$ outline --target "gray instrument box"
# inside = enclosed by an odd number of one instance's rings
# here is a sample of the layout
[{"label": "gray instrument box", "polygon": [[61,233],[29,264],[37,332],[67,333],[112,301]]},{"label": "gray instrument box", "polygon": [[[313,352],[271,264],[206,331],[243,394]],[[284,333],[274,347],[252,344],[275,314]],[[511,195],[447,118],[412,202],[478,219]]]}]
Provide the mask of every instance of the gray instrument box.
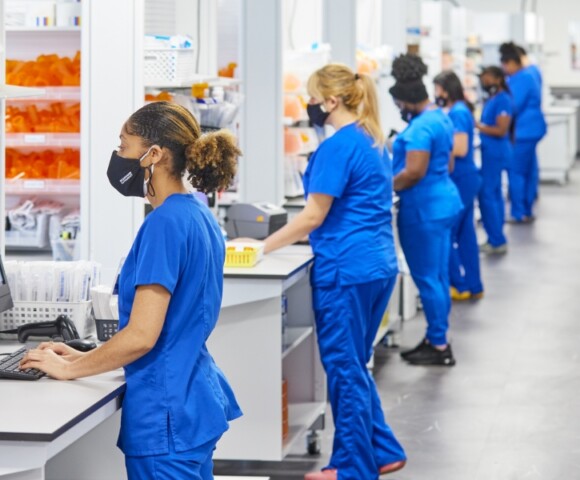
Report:
[{"label": "gray instrument box", "polygon": [[287,223],[288,217],[287,212],[282,208],[266,203],[240,203],[231,205],[228,209],[226,222],[225,226],[228,238],[232,239],[242,237],[246,237],[261,240],[283,227]]}]

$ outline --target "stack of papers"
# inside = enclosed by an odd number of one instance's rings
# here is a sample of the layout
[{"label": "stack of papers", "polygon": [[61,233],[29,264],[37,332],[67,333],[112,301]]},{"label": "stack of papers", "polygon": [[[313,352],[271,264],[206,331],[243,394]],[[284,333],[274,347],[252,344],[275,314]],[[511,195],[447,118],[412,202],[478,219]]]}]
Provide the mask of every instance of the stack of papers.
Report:
[{"label": "stack of papers", "polygon": [[112,295],[112,288],[105,285],[98,285],[98,286],[91,288],[91,294],[95,318],[99,320],[119,320],[118,301],[118,295]]}]

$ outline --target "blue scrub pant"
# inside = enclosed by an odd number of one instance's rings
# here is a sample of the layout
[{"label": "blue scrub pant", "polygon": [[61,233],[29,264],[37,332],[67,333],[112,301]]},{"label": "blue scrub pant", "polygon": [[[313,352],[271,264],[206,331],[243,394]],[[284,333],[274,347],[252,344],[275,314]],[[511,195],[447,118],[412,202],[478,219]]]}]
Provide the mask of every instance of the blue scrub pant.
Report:
[{"label": "blue scrub pant", "polygon": [[511,205],[511,215],[515,220],[520,221],[525,217],[529,217],[533,216],[533,205],[538,194],[539,176],[539,169],[536,151],[538,140],[516,140],[514,147],[514,154],[512,164],[509,170],[509,190]]},{"label": "blue scrub pant", "polygon": [[125,459],[128,480],[175,480],[179,479],[196,480],[213,480],[213,463],[212,456],[219,438],[211,441],[197,448],[183,452],[175,452],[173,441],[170,433],[169,438],[169,454],[146,456],[126,456]]},{"label": "blue scrub pant", "polygon": [[453,179],[459,191],[464,206],[458,215],[452,230],[449,273],[450,273],[450,284],[461,292],[469,291],[473,294],[481,293],[483,289],[480,272],[479,249],[475,230],[474,215],[474,202],[480,190],[482,181],[480,175],[475,171]]},{"label": "blue scrub pant", "polygon": [[447,344],[448,317],[451,309],[449,269],[449,262],[451,243],[451,231],[457,217],[457,215],[443,219],[406,224],[398,221],[399,239],[412,277],[419,291],[428,326],[426,337],[432,345],[441,346]]},{"label": "blue scrub pant", "polygon": [[327,468],[338,469],[338,480],[377,480],[380,467],[406,458],[404,451],[386,422],[374,380],[367,367],[372,354],[374,340],[396,281],[395,277],[357,285],[324,287],[314,287],[313,298],[320,356],[327,375],[329,395],[335,427],[332,457]]},{"label": "blue scrub pant", "polygon": [[498,247],[507,243],[507,240],[503,232],[503,228],[505,220],[505,206],[502,191],[502,174],[503,170],[507,169],[511,162],[511,148],[502,155],[495,154],[484,148],[482,150],[482,166],[481,170],[482,184],[479,196],[479,207],[481,212],[483,225],[488,237],[488,243],[494,247]]}]

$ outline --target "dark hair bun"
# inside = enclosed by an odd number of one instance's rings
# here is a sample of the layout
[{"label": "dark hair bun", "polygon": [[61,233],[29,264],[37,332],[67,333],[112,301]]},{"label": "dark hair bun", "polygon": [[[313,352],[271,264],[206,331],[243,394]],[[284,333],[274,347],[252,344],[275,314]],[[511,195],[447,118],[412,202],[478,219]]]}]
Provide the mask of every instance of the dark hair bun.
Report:
[{"label": "dark hair bun", "polygon": [[392,75],[396,80],[398,82],[406,83],[421,80],[422,77],[427,74],[427,67],[418,55],[409,54],[399,55],[393,62],[392,69]]},{"label": "dark hair bun", "polygon": [[513,42],[506,42],[502,44],[501,44],[499,48],[499,51],[501,55],[507,56],[518,55],[519,57],[519,49],[517,45]]}]

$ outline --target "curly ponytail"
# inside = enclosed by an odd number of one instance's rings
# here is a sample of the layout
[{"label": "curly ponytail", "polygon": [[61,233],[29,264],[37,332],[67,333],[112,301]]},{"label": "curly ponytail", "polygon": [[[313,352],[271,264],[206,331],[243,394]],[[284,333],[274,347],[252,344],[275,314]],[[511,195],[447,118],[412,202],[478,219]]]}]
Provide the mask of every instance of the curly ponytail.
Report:
[{"label": "curly ponytail", "polygon": [[171,173],[174,178],[181,179],[187,170],[189,181],[193,187],[204,193],[209,193],[227,188],[235,176],[237,167],[237,157],[242,154],[237,145],[235,137],[227,131],[220,131],[208,134],[202,136],[199,124],[191,112],[182,106],[171,102],[161,101],[146,105],[134,113],[124,125],[127,133],[141,137],[147,145],[158,144],[161,148],[166,148],[172,153]]},{"label": "curly ponytail", "polygon": [[188,180],[194,188],[205,193],[223,190],[228,187],[235,176],[237,169],[237,157],[242,154],[237,145],[235,137],[227,131],[220,131],[206,134],[198,138],[194,143],[189,145],[185,151],[186,163],[185,167],[188,173]]}]

